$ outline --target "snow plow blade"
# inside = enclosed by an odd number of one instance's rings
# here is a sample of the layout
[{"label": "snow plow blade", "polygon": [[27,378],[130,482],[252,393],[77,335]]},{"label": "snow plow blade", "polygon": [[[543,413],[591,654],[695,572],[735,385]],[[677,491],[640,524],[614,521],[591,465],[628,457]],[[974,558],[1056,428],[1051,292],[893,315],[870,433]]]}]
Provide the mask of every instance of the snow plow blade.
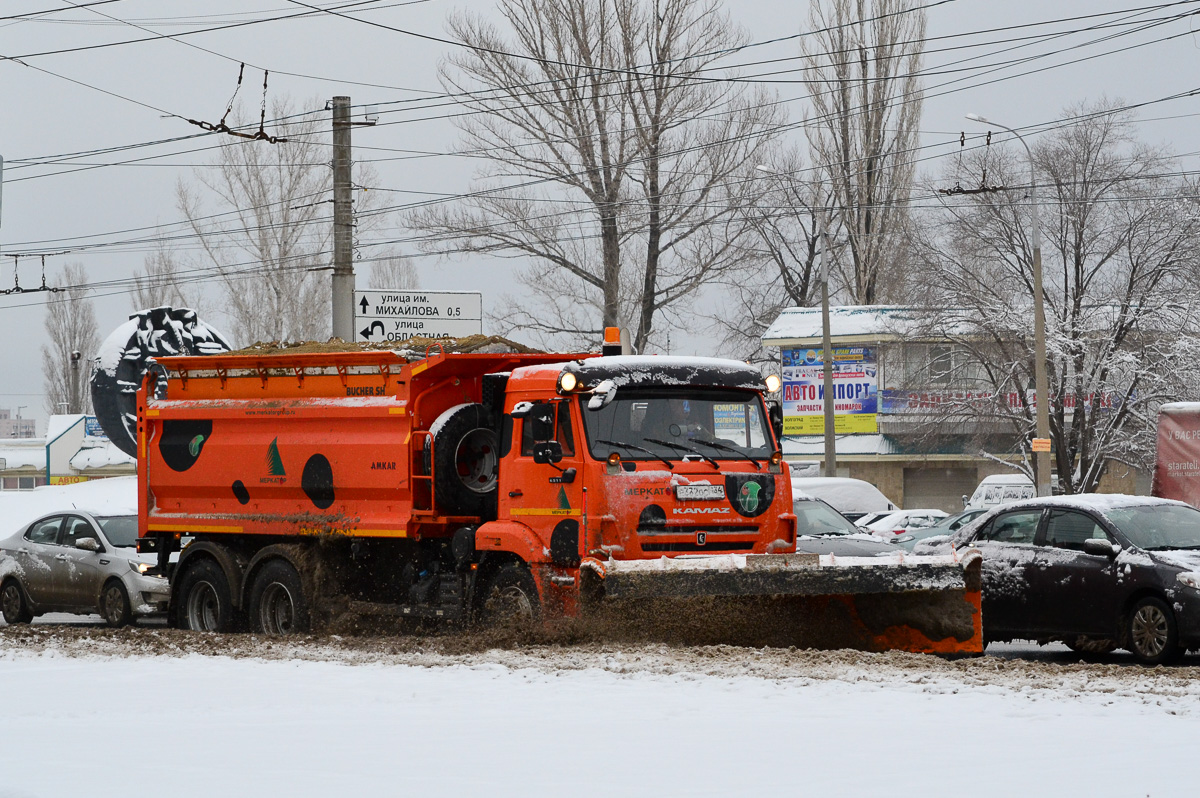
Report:
[{"label": "snow plow blade", "polygon": [[637,636],[695,645],[720,644],[847,648],[869,651],[899,650],[943,654],[977,654],[983,651],[980,581],[981,557],[976,550],[942,556],[899,555],[879,558],[837,558],[812,554],[684,556],[640,561],[583,561],[602,599],[599,610]]}]

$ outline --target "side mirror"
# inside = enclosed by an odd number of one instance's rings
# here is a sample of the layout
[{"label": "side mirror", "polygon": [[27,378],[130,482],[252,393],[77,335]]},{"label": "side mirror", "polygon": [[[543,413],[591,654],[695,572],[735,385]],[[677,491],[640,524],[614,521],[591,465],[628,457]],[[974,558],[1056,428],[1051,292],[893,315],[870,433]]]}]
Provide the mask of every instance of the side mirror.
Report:
[{"label": "side mirror", "polygon": [[88,537],[75,540],[75,548],[91,552],[98,552],[100,549],[100,543],[96,538]]},{"label": "side mirror", "polygon": [[610,403],[615,397],[617,385],[611,380],[604,380],[593,389],[591,397],[589,398],[587,406],[589,410],[598,410]]},{"label": "side mirror", "polygon": [[545,441],[547,442],[536,443],[533,448],[533,459],[535,463],[544,464],[552,464],[560,462],[563,458],[563,453],[561,445],[558,441]]},{"label": "side mirror", "polygon": [[1094,539],[1088,539],[1083,541],[1083,552],[1090,554],[1100,556],[1114,557],[1121,551],[1121,547],[1105,539]]}]

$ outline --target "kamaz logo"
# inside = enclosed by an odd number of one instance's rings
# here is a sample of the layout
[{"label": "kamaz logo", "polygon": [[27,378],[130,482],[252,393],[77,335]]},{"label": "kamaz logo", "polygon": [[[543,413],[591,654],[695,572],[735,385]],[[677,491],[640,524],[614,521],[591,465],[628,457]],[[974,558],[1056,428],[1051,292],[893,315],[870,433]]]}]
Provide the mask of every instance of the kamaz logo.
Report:
[{"label": "kamaz logo", "polygon": [[683,514],[727,514],[727,510],[719,507],[689,507],[685,508],[673,508],[672,513],[676,515]]}]

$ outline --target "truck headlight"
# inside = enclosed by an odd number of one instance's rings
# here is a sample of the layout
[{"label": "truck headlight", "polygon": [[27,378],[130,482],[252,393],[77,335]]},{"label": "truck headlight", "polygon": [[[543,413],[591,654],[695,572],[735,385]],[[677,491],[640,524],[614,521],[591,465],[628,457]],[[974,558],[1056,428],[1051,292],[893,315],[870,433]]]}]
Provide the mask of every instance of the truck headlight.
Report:
[{"label": "truck headlight", "polygon": [[578,377],[573,373],[565,370],[560,376],[558,380],[558,389],[559,393],[568,393],[574,390],[578,385]]},{"label": "truck headlight", "polygon": [[1176,577],[1178,582],[1191,589],[1200,591],[1200,573],[1192,572],[1180,572]]},{"label": "truck headlight", "polygon": [[781,386],[780,376],[773,374],[766,376],[765,383],[768,393],[773,393],[779,390]]}]

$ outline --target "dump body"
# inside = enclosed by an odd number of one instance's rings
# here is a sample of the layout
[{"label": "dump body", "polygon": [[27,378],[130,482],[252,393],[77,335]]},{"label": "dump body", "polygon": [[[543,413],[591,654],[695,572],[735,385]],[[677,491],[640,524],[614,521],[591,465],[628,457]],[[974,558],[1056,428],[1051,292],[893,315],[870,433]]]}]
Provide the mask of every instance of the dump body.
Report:
[{"label": "dump body", "polygon": [[[856,594],[952,595],[959,606],[972,588],[960,562],[899,571],[803,561],[804,572],[788,572],[796,534],[790,487],[762,396],[762,377],[743,363],[702,358],[596,357],[587,355],[445,354],[437,350],[414,362],[393,351],[162,358],[139,393],[138,438],[141,548],[158,551],[164,569],[171,551],[184,547],[173,580],[173,620],[190,628],[234,629],[248,615],[251,627],[268,632],[306,628],[317,613],[316,598],[334,598],[355,610],[416,617],[462,619],[482,612],[487,595],[512,598],[534,614],[578,615],[596,601],[629,606],[629,597],[778,596],[844,600],[841,615],[865,618]],[[916,632],[875,623],[869,636],[877,648],[899,639],[914,650],[977,650],[981,642],[976,584],[973,605],[951,634],[935,622]],[[679,559],[679,569],[643,567]]]}]

